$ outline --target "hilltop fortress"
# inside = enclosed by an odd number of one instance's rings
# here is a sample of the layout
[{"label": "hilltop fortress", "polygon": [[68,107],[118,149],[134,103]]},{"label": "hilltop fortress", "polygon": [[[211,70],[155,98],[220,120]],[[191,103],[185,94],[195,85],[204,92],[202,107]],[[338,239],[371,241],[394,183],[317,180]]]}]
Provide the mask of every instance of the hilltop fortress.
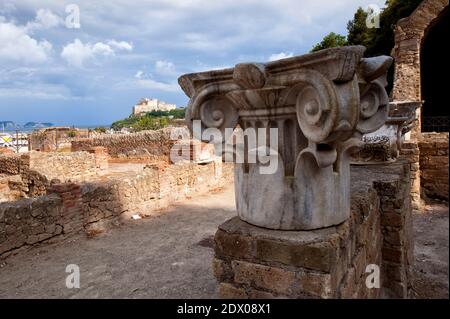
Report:
[{"label": "hilltop fortress", "polygon": [[169,111],[177,108],[175,104],[168,104],[163,101],[156,99],[143,98],[133,107],[133,111],[132,114],[134,115],[138,115],[144,113],[155,111]]}]

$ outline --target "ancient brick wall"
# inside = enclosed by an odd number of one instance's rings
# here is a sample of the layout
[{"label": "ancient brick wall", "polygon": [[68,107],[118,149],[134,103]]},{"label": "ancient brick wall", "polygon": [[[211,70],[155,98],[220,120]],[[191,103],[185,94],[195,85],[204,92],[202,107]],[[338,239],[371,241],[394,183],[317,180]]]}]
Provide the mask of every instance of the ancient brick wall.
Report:
[{"label": "ancient brick wall", "polygon": [[448,185],[449,173],[449,132],[445,133],[422,133],[421,139],[419,139],[418,144],[420,151],[420,180],[423,199],[436,199],[448,201],[448,195],[449,189]]},{"label": "ancient brick wall", "polygon": [[9,253],[18,248],[37,243],[59,235],[67,235],[83,231],[90,232],[103,231],[111,226],[130,219],[133,214],[142,216],[155,214],[159,210],[166,207],[176,200],[202,193],[207,192],[223,185],[232,183],[232,166],[228,164],[223,165],[221,161],[217,161],[202,165],[190,163],[176,165],[155,165],[149,166],[139,173],[129,173],[88,183],[72,183],[52,184],[47,187],[47,195],[11,202],[0,203],[0,255]]},{"label": "ancient brick wall", "polygon": [[[395,44],[391,54],[395,61],[394,82],[391,99],[395,101],[421,101],[420,51],[423,38],[427,29],[450,2],[447,0],[424,0],[409,17],[399,20],[394,30],[395,38]],[[420,109],[417,110],[419,123],[413,131],[413,136],[420,132]]]},{"label": "ancient brick wall", "polygon": [[[352,168],[352,201],[350,219],[338,226],[309,231],[276,231],[253,226],[235,217],[221,225],[215,236],[215,258],[213,262],[214,273],[219,282],[219,295],[224,298],[374,298],[385,296],[405,298],[409,296],[411,291],[410,269],[412,254],[412,234],[409,174],[409,166],[403,162],[387,165],[356,166]],[[367,275],[365,268],[370,265],[377,265],[381,273],[380,289],[366,287]]]},{"label": "ancient brick wall", "polygon": [[153,131],[144,131],[130,134],[106,135],[95,138],[72,140],[72,151],[80,151],[87,150],[93,147],[98,146],[105,147],[110,157],[148,157],[161,158],[167,161],[169,160],[170,151],[173,145],[176,141],[171,139],[171,132],[174,130],[183,130],[183,128],[164,128],[164,129]]},{"label": "ancient brick wall", "polygon": [[51,127],[33,132],[28,136],[28,142],[29,150],[41,151],[42,152],[47,152],[70,149],[71,145],[71,141],[74,137],[81,138],[85,138],[89,137],[89,129],[83,129],[64,127]]},{"label": "ancient brick wall", "polygon": [[411,201],[413,209],[418,210],[421,208],[422,204],[421,198],[420,171],[419,161],[420,159],[420,151],[417,140],[409,140],[404,142],[400,151],[400,158],[408,162],[410,173]]},{"label": "ancient brick wall", "polygon": [[29,168],[29,156],[26,154],[6,154],[2,156],[0,156],[0,174],[14,175],[18,175],[19,174],[23,171]]},{"label": "ancient brick wall", "polygon": [[45,152],[29,152],[30,162],[30,169],[39,173],[47,177],[48,180],[57,179],[61,181],[68,181],[66,180],[79,181],[84,180],[96,175],[98,170],[95,154],[93,154],[86,152],[60,153],[53,152],[49,153]]},{"label": "ancient brick wall", "polygon": [[14,192],[14,199],[28,197],[39,196],[45,194],[47,185],[50,183],[45,176],[35,171],[30,169],[30,153],[25,154],[9,154],[4,156],[0,156],[0,175],[4,175],[2,179],[8,183],[9,193]]},{"label": "ancient brick wall", "polygon": [[15,202],[5,203],[0,204],[0,255],[5,254],[21,247],[34,244],[51,238],[62,233],[63,228],[60,224],[60,221],[62,212],[61,199],[55,195],[26,199]]}]

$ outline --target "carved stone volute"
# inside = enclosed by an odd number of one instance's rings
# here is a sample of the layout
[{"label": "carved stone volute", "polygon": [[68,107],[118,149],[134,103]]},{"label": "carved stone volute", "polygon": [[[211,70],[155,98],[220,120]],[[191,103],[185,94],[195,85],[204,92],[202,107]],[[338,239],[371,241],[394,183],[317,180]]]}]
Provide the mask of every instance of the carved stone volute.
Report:
[{"label": "carved stone volute", "polygon": [[[392,62],[390,57],[363,58],[364,47],[354,46],[329,49],[306,55],[265,63],[243,63],[228,69],[183,75],[179,79],[180,86],[190,98],[186,119],[191,130],[195,120],[201,121],[201,130],[216,128],[221,132],[238,126],[244,130],[251,128],[277,131],[278,148],[270,151],[277,159],[277,169],[271,174],[260,173],[264,164],[259,161],[253,162],[246,160],[235,164],[236,205],[240,218],[254,225],[276,229],[314,229],[339,224],[350,216],[350,179],[349,166],[350,156],[361,144],[362,136],[380,128],[386,122],[388,99],[385,89],[387,71]],[[256,152],[246,139],[244,143],[245,152]],[[224,135],[221,146],[226,146],[229,136]],[[271,147],[267,137],[266,150]]]}]

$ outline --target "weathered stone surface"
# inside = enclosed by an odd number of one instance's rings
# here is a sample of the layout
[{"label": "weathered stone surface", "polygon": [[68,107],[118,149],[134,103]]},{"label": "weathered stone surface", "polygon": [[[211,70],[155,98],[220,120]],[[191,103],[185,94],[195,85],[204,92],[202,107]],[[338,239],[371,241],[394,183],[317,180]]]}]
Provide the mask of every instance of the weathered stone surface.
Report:
[{"label": "weathered stone surface", "polygon": [[352,154],[352,164],[363,164],[385,162],[395,161],[399,155],[405,136],[414,126],[416,118],[416,110],[421,106],[421,102],[412,102],[405,101],[401,102],[393,102],[389,103],[388,114],[386,124],[374,132],[366,134],[363,137],[364,144],[359,152]]},{"label": "weathered stone surface", "polygon": [[[411,280],[410,266],[413,247],[412,238],[410,187],[409,178],[409,163],[401,159],[395,163],[383,165],[352,166],[352,185],[351,216],[347,221],[337,226],[309,231],[287,231],[266,229],[249,224],[235,217],[220,225],[215,238],[214,274],[219,282],[219,291],[222,296],[238,298],[325,298],[379,298],[384,290],[389,296],[406,298],[410,292]],[[373,288],[366,287],[366,267],[371,264],[379,266],[381,273],[381,289]]]},{"label": "weathered stone surface", "polygon": [[360,46],[326,49],[315,53],[263,64],[243,63],[228,69],[184,75],[179,78],[179,84],[191,99],[186,114],[187,125],[194,131],[195,121],[201,121],[200,129],[216,129],[222,133],[222,141],[214,139],[214,143],[225,150],[229,140],[223,134],[239,125],[246,132],[256,128],[264,131],[277,130],[278,147],[273,148],[269,137],[257,149],[269,150],[270,156],[277,157],[277,167],[270,173],[263,173],[264,165],[260,157],[254,163],[248,159],[256,148],[249,140],[243,142],[244,161],[236,164],[235,179],[237,211],[240,218],[254,225],[272,229],[299,230],[317,229],[339,224],[349,218],[350,206],[349,154],[360,144],[361,136],[376,130],[385,123],[388,98],[386,91],[386,73],[392,61],[390,57],[363,58],[364,48]]},{"label": "weathered stone surface", "polygon": [[[78,183],[54,183],[45,187],[46,194],[38,197],[10,202],[0,203],[0,255],[11,252],[25,245],[32,245],[49,239],[61,234],[66,235],[84,231],[90,234],[101,232],[118,224],[123,219],[128,219],[135,214],[148,214],[157,209],[165,208],[174,201],[195,194],[208,192],[230,182],[231,178],[232,167],[219,161],[215,161],[202,165],[188,163],[176,165],[150,165],[138,173],[133,172],[90,182]],[[17,157],[15,161],[11,161],[3,170],[17,171],[17,167],[28,167],[17,163]],[[43,153],[49,157],[52,153]],[[92,165],[97,165],[94,160]]]},{"label": "weathered stone surface", "polygon": [[449,137],[448,133],[423,133],[421,138],[418,143],[418,146],[420,150],[420,179],[422,194],[425,200],[430,199],[438,199],[448,201],[449,187],[448,189],[449,171]]},{"label": "weathered stone surface", "polygon": [[96,147],[104,147],[109,155],[114,158],[128,158],[161,159],[169,161],[170,152],[172,148],[179,136],[184,136],[183,128],[165,128],[160,130],[150,131],[144,131],[135,133],[120,135],[109,135],[92,138],[84,138],[75,140],[71,142],[71,147],[72,151],[86,151]]},{"label": "weathered stone surface", "polygon": [[[399,20],[396,25],[394,30],[395,40],[395,44],[391,54],[395,59],[394,83],[391,97],[393,101],[412,101],[421,102],[421,88],[420,57],[420,47],[423,42],[423,38],[428,27],[431,26],[439,15],[450,2],[447,0],[424,0],[409,17]],[[421,108],[417,109],[417,118],[415,127],[412,135],[414,138],[420,135]]]},{"label": "weathered stone surface", "polygon": [[290,271],[279,268],[261,265],[262,264],[255,264],[243,261],[232,261],[232,268],[234,275],[234,283],[252,285],[253,287],[265,290],[273,291],[277,293],[283,293],[290,292],[295,283],[295,273]]}]

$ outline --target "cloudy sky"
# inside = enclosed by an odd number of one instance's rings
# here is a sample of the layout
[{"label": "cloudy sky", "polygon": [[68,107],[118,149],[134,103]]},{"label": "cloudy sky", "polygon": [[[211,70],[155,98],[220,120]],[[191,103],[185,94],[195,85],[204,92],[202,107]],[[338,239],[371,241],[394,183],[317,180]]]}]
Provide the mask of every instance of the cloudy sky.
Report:
[{"label": "cloudy sky", "polygon": [[[122,0],[97,1],[23,0],[1,0],[0,5],[0,121],[11,120],[22,124],[28,121],[47,121],[63,125],[85,125],[108,124],[129,115],[134,104],[142,97],[156,98],[182,106],[187,105],[187,99],[177,84],[177,78],[182,74],[232,66],[240,62],[256,61],[261,62],[305,53],[326,34],[331,31],[345,34],[346,24],[359,5],[366,9],[370,3],[383,7],[384,0],[167,0],[148,0],[144,1]],[[76,24],[76,11],[71,4],[75,4],[79,9],[79,29]]]}]

